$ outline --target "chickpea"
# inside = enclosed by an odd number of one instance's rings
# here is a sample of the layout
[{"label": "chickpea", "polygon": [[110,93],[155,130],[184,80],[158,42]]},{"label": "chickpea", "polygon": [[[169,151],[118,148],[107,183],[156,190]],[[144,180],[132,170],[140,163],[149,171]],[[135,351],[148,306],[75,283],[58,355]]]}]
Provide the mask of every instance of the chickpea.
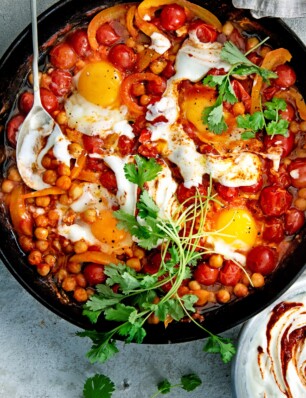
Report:
[{"label": "chickpea", "polygon": [[12,180],[6,179],[4,179],[1,186],[1,189],[3,193],[11,193],[13,190],[15,186],[15,184]]},{"label": "chickpea", "polygon": [[35,202],[38,207],[48,207],[50,203],[51,200],[49,196],[41,196],[43,197],[39,197],[35,198]]},{"label": "chickpea", "polygon": [[137,246],[136,245],[133,249],[133,253],[134,257],[136,257],[140,259],[140,260],[144,258],[145,254],[145,250]]},{"label": "chickpea", "polygon": [[63,269],[60,269],[56,275],[57,279],[58,282],[60,283],[64,282],[63,281],[68,275],[67,271]]},{"label": "chickpea", "polygon": [[66,164],[60,163],[57,169],[57,171],[58,175],[63,176],[70,176],[71,172],[70,167],[69,168]]},{"label": "chickpea", "polygon": [[135,45],[136,44],[134,39],[130,37],[126,40],[126,45],[131,48],[133,48]]},{"label": "chickpea", "polygon": [[302,188],[298,190],[298,196],[302,198],[306,199],[306,188]]},{"label": "chickpea", "polygon": [[48,236],[48,229],[46,228],[41,227],[37,227],[34,231],[34,234],[37,239],[42,240],[46,240]]},{"label": "chickpea", "polygon": [[71,186],[68,192],[68,196],[73,200],[76,200],[82,196],[83,192],[83,186],[74,182]]},{"label": "chickpea", "polygon": [[306,121],[302,121],[299,126],[301,131],[304,132],[306,132]]},{"label": "chickpea", "polygon": [[63,195],[60,195],[59,200],[60,204],[65,205],[70,205],[72,203],[72,199],[67,196],[69,195],[65,194],[61,194]]},{"label": "chickpea", "polygon": [[237,283],[234,287],[233,291],[236,296],[239,297],[244,297],[248,295],[248,290],[247,286],[246,286],[242,283]]},{"label": "chickpea", "polygon": [[68,292],[73,291],[75,290],[77,283],[76,285],[76,280],[74,276],[68,276],[63,279],[62,286],[63,289]]},{"label": "chickpea", "polygon": [[49,254],[45,256],[44,257],[44,262],[50,266],[51,267],[53,267],[56,263],[56,257],[53,255]]},{"label": "chickpea", "polygon": [[245,113],[245,107],[243,103],[244,102],[238,102],[234,104],[232,109],[235,116],[242,115]]},{"label": "chickpea", "polygon": [[45,157],[43,157],[41,162],[43,167],[46,169],[50,169],[52,164],[52,158],[50,156],[46,155],[43,156]]},{"label": "chickpea", "polygon": [[62,124],[67,124],[68,121],[66,113],[63,111],[61,111],[57,114],[56,119],[57,123]]},{"label": "chickpea", "polygon": [[88,250],[88,246],[86,242],[82,240],[80,240],[74,243],[74,249],[75,253],[79,254],[82,253],[86,252]]},{"label": "chickpea", "polygon": [[167,64],[167,61],[164,59],[156,59],[158,60],[154,60],[150,65],[150,68],[151,72],[157,75],[159,75],[165,68]]},{"label": "chickpea", "polygon": [[81,272],[81,267],[82,269],[81,263],[74,262],[70,261],[72,262],[68,262],[67,267],[67,269],[69,272],[77,274]]},{"label": "chickpea", "polygon": [[69,152],[72,157],[76,159],[78,159],[80,155],[81,155],[83,151],[83,147],[80,144],[76,143],[71,143],[68,147]]},{"label": "chickpea", "polygon": [[257,288],[264,286],[265,282],[264,276],[262,274],[258,273],[254,273],[251,277],[251,280],[254,287]]},{"label": "chickpea", "polygon": [[76,275],[76,281],[78,285],[79,286],[84,288],[85,286],[86,288],[87,282],[85,276],[82,274],[80,273]]},{"label": "chickpea", "polygon": [[21,247],[24,252],[28,252],[34,249],[34,243],[30,237],[23,235],[19,237],[19,243]]},{"label": "chickpea", "polygon": [[209,259],[209,266],[213,268],[218,268],[222,267],[223,263],[223,258],[221,254],[212,254]]},{"label": "chickpea", "polygon": [[154,313],[150,315],[147,322],[150,324],[155,324],[155,325],[159,323],[160,321],[158,317],[157,317]]},{"label": "chickpea", "polygon": [[41,252],[42,252],[46,251],[49,247],[49,242],[45,240],[37,240],[35,243],[35,247]]},{"label": "chickpea", "polygon": [[198,297],[198,301],[196,303],[197,306],[204,306],[208,301],[209,296],[209,292],[203,289],[198,289],[200,290],[191,291],[191,294],[196,295]]},{"label": "chickpea", "polygon": [[37,271],[41,276],[45,276],[49,274],[50,270],[50,266],[47,264],[44,263],[37,266]]},{"label": "chickpea", "polygon": [[149,96],[145,94],[141,96],[140,99],[140,104],[143,106],[145,106],[149,104],[151,100],[150,96]]},{"label": "chickpea", "polygon": [[84,221],[88,223],[94,223],[97,219],[97,214],[95,209],[86,209],[82,214],[81,212],[81,216],[83,220]]},{"label": "chickpea", "polygon": [[294,202],[294,206],[298,209],[302,211],[305,211],[306,209],[306,199],[304,198],[299,197],[297,198],[296,198]]},{"label": "chickpea", "polygon": [[228,36],[233,32],[234,28],[233,24],[229,21],[228,21],[223,25],[222,29],[222,33],[227,36]]},{"label": "chickpea", "polygon": [[57,175],[55,171],[53,170],[46,170],[43,174],[43,180],[46,184],[53,185],[54,185],[57,179]]},{"label": "chickpea", "polygon": [[17,182],[21,182],[22,180],[18,170],[16,167],[10,167],[9,171],[8,169],[8,174],[7,178],[12,181]]},{"label": "chickpea", "polygon": [[200,290],[201,288],[201,286],[197,281],[193,280],[191,281],[190,281],[188,285],[190,289],[190,290],[197,291],[195,290]]},{"label": "chickpea", "polygon": [[65,247],[63,249],[66,254],[72,253],[74,249],[73,245],[71,244],[70,244]]},{"label": "chickpea", "polygon": [[145,88],[145,86],[143,82],[139,82],[141,83],[137,83],[133,84],[132,89],[132,94],[136,97],[138,97],[144,95],[146,91]]},{"label": "chickpea", "polygon": [[241,284],[242,282],[245,286],[249,286],[250,284],[250,276],[245,274],[246,273],[244,273],[241,279]]},{"label": "chickpea", "polygon": [[41,263],[42,261],[42,256],[41,252],[37,250],[32,250],[28,256],[28,262],[32,265],[37,265]]},{"label": "chickpea", "polygon": [[95,294],[95,291],[91,288],[87,288],[86,290],[88,297],[89,298]]},{"label": "chickpea", "polygon": [[70,178],[66,175],[61,175],[56,181],[56,186],[61,189],[65,190],[69,190],[70,186],[71,188],[71,183],[72,183]]},{"label": "chickpea", "polygon": [[145,49],[144,45],[140,44],[136,44],[136,48],[135,49],[136,53],[140,53],[145,50]]},{"label": "chickpea", "polygon": [[228,302],[230,299],[230,294],[227,290],[223,289],[222,289],[217,292],[216,293],[216,298],[218,302],[223,304]]},{"label": "chickpea", "polygon": [[178,289],[177,293],[179,297],[183,297],[183,296],[188,294],[190,293],[190,289],[186,286],[180,286]]},{"label": "chickpea", "polygon": [[50,221],[53,225],[53,223],[58,221],[59,219],[59,215],[57,211],[55,210],[50,210],[47,215],[49,220],[49,223]]},{"label": "chickpea", "polygon": [[271,47],[267,46],[262,46],[261,50],[260,51],[260,55],[264,58],[267,54],[268,53],[271,51]]},{"label": "chickpea", "polygon": [[214,292],[210,291],[209,290],[208,302],[210,302],[215,303],[216,301],[216,297]]},{"label": "chickpea", "polygon": [[295,133],[299,132],[300,128],[299,123],[295,121],[291,121],[293,122],[290,122],[290,127],[289,125],[290,131],[292,131],[294,133]]},{"label": "chickpea", "polygon": [[135,270],[136,271],[140,271],[141,269],[141,264],[139,258],[135,257],[133,257],[131,258],[126,261],[126,265],[131,268]]},{"label": "chickpea", "polygon": [[75,300],[79,302],[83,302],[87,301],[88,297],[87,291],[83,288],[81,287],[79,287],[75,289],[73,296]]},{"label": "chickpea", "polygon": [[247,39],[247,42],[246,47],[247,51],[248,51],[255,47],[259,44],[259,41],[257,37],[251,37]]},{"label": "chickpea", "polygon": [[40,215],[35,218],[35,223],[37,227],[47,227],[49,223],[49,222],[48,218],[44,215]]}]

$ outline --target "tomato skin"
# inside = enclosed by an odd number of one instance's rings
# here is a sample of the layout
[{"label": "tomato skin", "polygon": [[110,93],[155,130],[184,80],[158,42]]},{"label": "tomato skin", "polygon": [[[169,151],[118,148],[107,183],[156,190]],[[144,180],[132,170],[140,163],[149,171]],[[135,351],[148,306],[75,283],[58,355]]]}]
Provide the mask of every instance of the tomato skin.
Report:
[{"label": "tomato skin", "polygon": [[268,176],[269,182],[273,185],[278,186],[282,188],[288,188],[291,184],[291,178],[285,166],[284,165],[280,165],[279,169],[276,173],[276,171],[272,169],[269,170]]},{"label": "tomato skin", "polygon": [[167,61],[166,67],[163,70],[161,74],[161,75],[167,79],[168,79],[174,75],[175,73],[175,69],[173,63],[171,61]]},{"label": "tomato skin", "polygon": [[287,64],[283,64],[278,66],[274,69],[274,71],[278,76],[278,78],[274,80],[274,84],[282,88],[288,88],[292,86],[296,81],[296,74],[294,70],[288,65]]},{"label": "tomato skin", "polygon": [[83,138],[83,143],[85,150],[89,153],[99,153],[104,144],[104,141],[98,136],[88,136],[84,134],[82,138]]},{"label": "tomato skin", "polygon": [[194,198],[198,191],[201,196],[206,196],[207,194],[207,189],[203,185],[199,185],[197,188],[193,187],[189,188],[186,188],[182,182],[178,187],[176,193],[178,201],[182,204],[183,203],[188,206],[192,204],[195,200],[195,198]]},{"label": "tomato skin", "polygon": [[265,223],[265,228],[263,232],[263,237],[266,241],[279,243],[280,242],[284,239],[285,233],[283,223],[280,219],[274,217],[268,218]]},{"label": "tomato skin", "polygon": [[121,155],[125,156],[133,153],[133,150],[135,145],[135,141],[124,135],[121,135],[118,140],[118,148],[120,152]]},{"label": "tomato skin", "polygon": [[289,166],[288,167],[288,171],[291,178],[291,183],[294,187],[298,188],[302,188],[306,187],[306,159],[304,158],[298,158],[294,160],[293,160]]},{"label": "tomato skin", "polygon": [[246,261],[246,265],[252,272],[256,273],[260,273],[263,275],[267,275],[271,273],[275,269],[277,262],[277,255],[275,250],[268,246],[260,245],[251,249],[248,254]]},{"label": "tomato skin", "polygon": [[277,134],[272,137],[272,136],[265,135],[264,140],[264,145],[266,149],[268,149],[272,147],[281,147],[282,149],[282,155],[281,157],[283,158],[289,155],[293,149],[295,145],[295,135],[290,130],[288,136],[288,137],[278,134]]},{"label": "tomato skin", "polygon": [[286,234],[291,235],[292,235],[298,232],[303,226],[305,222],[305,217],[304,212],[295,208],[291,208],[286,212],[285,217],[285,226]]},{"label": "tomato skin", "polygon": [[[86,162],[86,168],[90,170],[91,171],[97,172],[101,172],[105,170],[105,167],[103,162],[101,161],[103,160],[87,157]],[[99,250],[98,248],[97,250]]]},{"label": "tomato skin", "polygon": [[165,5],[162,10],[160,16],[160,21],[162,28],[169,31],[173,31],[178,29],[182,27],[185,23],[186,19],[186,15],[184,9],[184,8],[177,4],[168,4],[170,5]]},{"label": "tomato skin", "polygon": [[154,94],[159,95],[163,94],[166,88],[167,84],[165,79],[161,78],[161,79],[152,80],[148,80],[147,83],[147,91],[150,93]]},{"label": "tomato skin", "polygon": [[190,24],[189,31],[195,30],[198,38],[201,42],[206,43],[211,42],[215,42],[217,38],[217,32],[213,26],[207,24],[200,20],[196,20]]},{"label": "tomato skin", "polygon": [[87,34],[87,30],[85,29],[78,29],[71,33],[67,40],[68,42],[72,47],[78,56],[83,57],[87,55],[90,50],[90,46]]},{"label": "tomato skin", "polygon": [[294,120],[295,118],[295,110],[293,106],[291,104],[287,103],[286,109],[284,111],[280,111],[279,114],[281,118],[290,122]]},{"label": "tomato skin", "polygon": [[20,114],[17,114],[10,119],[7,125],[7,138],[10,143],[13,147],[15,147],[17,142],[17,132],[20,126],[23,122],[25,120],[25,116]]},{"label": "tomato skin", "polygon": [[116,43],[119,39],[120,38],[110,24],[106,22],[97,29],[96,35],[96,39],[99,44],[106,46],[110,46]]},{"label": "tomato skin", "polygon": [[47,112],[52,113],[56,110],[58,109],[59,105],[57,97],[51,91],[44,88],[40,88],[40,92],[41,100],[43,106],[46,110]]},{"label": "tomato skin", "polygon": [[228,40],[232,42],[234,44],[244,53],[246,48],[246,44],[245,40],[238,30],[239,29],[234,28],[234,29],[228,38]]},{"label": "tomato skin", "polygon": [[[162,261],[162,256],[160,252],[156,252],[148,258],[147,262],[144,264],[143,269],[144,272],[149,274],[151,275],[155,274],[159,271]],[[166,253],[164,260],[166,262],[172,259],[170,253]]]},{"label": "tomato skin", "polygon": [[92,263],[88,263],[85,267],[83,271],[84,276],[87,282],[90,286],[92,286],[103,283],[106,279],[106,275],[104,273],[104,266],[100,264]]},{"label": "tomato skin", "polygon": [[50,61],[53,66],[60,69],[68,69],[66,70],[73,68],[78,58],[76,53],[72,47],[67,43],[64,42],[59,44],[52,49],[50,53]]},{"label": "tomato skin", "polygon": [[242,272],[239,266],[232,261],[230,260],[225,260],[221,269],[219,273],[219,279],[220,283],[226,286],[234,286],[238,283],[242,276]]},{"label": "tomato skin", "polygon": [[195,280],[201,284],[205,285],[207,286],[212,285],[217,281],[219,274],[219,269],[210,267],[205,263],[200,263],[196,268],[193,274]]},{"label": "tomato skin", "polygon": [[133,49],[124,44],[115,44],[110,50],[108,54],[108,58],[111,63],[117,68],[121,70],[130,70],[134,67],[136,62],[137,56],[134,52]]},{"label": "tomato skin", "polygon": [[223,199],[227,201],[231,201],[236,198],[238,197],[239,192],[239,188],[231,187],[227,187],[219,183],[215,183],[215,188],[219,196]]},{"label": "tomato skin", "polygon": [[109,191],[112,193],[116,194],[118,189],[117,184],[116,176],[114,172],[110,169],[107,169],[101,174],[100,179],[101,184]]},{"label": "tomato skin", "polygon": [[50,90],[57,96],[64,96],[68,94],[71,90],[72,82],[72,75],[68,71],[60,69],[55,69],[51,72],[50,77],[51,77]]},{"label": "tomato skin", "polygon": [[21,113],[27,115],[32,108],[33,107],[34,99],[34,94],[31,92],[26,91],[21,94],[21,95],[18,102],[18,107]]},{"label": "tomato skin", "polygon": [[270,216],[279,216],[285,213],[289,208],[291,204],[292,200],[292,195],[285,189],[275,186],[266,186],[261,192],[259,200],[260,205],[265,215]]},{"label": "tomato skin", "polygon": [[237,80],[233,80],[232,83],[231,83],[236,96],[240,102],[241,100],[245,106],[246,112],[249,112],[251,105],[251,97],[242,84]]},{"label": "tomato skin", "polygon": [[249,193],[255,193],[259,192],[262,188],[263,184],[263,180],[261,176],[257,183],[250,186],[241,186],[240,189],[242,192]]},{"label": "tomato skin", "polygon": [[248,59],[256,65],[259,66],[261,63],[263,58],[254,51],[255,52],[251,52],[247,57]]}]

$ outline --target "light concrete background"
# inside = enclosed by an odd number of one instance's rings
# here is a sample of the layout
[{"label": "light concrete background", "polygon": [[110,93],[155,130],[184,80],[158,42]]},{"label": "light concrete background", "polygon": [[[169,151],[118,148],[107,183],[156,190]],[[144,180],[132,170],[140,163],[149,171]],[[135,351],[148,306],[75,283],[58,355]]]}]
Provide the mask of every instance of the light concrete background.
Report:
[{"label": "light concrete background", "polygon": [[[81,398],[85,379],[97,373],[107,374],[115,383],[117,390],[114,394],[113,398],[149,398],[156,390],[156,384],[165,377],[176,383],[182,374],[197,372],[203,381],[202,387],[191,393],[175,391],[168,397],[182,398],[186,397],[195,398],[231,398],[230,364],[224,365],[218,357],[202,352],[204,340],[176,345],[153,346],[117,343],[121,352],[104,365],[91,365],[85,357],[91,343],[74,335],[79,329],[56,316],[40,304],[22,288],[0,262],[0,398]],[[30,22],[30,0],[0,0],[0,57],[12,41]],[[306,43],[306,18],[286,21]],[[38,0],[38,14],[57,2],[52,0]],[[231,337],[236,341],[240,328],[236,327],[223,335]]]}]

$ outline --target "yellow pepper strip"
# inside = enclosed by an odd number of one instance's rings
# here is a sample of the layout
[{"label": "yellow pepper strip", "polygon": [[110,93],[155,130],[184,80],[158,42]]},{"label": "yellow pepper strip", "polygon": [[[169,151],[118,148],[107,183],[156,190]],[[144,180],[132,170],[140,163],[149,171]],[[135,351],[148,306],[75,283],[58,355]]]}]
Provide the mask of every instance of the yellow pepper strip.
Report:
[{"label": "yellow pepper strip", "polygon": [[129,32],[131,36],[135,39],[137,38],[138,34],[138,33],[134,26],[135,13],[137,8],[136,5],[133,5],[128,11],[126,17],[126,25]]},{"label": "yellow pepper strip", "polygon": [[73,180],[77,178],[82,170],[84,169],[86,162],[86,153],[87,152],[83,151],[77,160],[77,161],[71,172],[71,173],[70,177],[72,181]]},{"label": "yellow pepper strip", "polygon": [[25,202],[24,196],[25,192],[25,187],[22,185],[17,185],[11,193],[10,204],[9,209],[12,222],[13,226],[15,230],[18,234],[22,235],[33,236],[33,221],[31,215],[27,212]]},{"label": "yellow pepper strip", "polygon": [[282,98],[288,101],[289,100],[294,101],[298,110],[300,118],[303,120],[306,120],[306,105],[301,93],[297,92],[299,91],[293,87],[291,87],[287,90],[278,92],[275,96],[279,98]]},{"label": "yellow pepper strip", "polygon": [[116,257],[115,255],[112,255],[98,251],[89,251],[82,253],[73,255],[69,260],[71,262],[81,263],[86,262],[94,262],[92,263],[107,265],[111,263],[113,264],[117,264],[120,262]]},{"label": "yellow pepper strip", "polygon": [[[278,66],[290,61],[292,57],[289,51],[283,48],[278,48],[280,49],[273,50],[267,53],[263,60],[261,67],[269,70],[273,70]],[[256,75],[253,85],[251,97],[251,114],[261,109],[261,92],[263,81],[262,76]]]},{"label": "yellow pepper strip", "polygon": [[35,191],[25,194],[22,195],[23,199],[40,197],[44,196],[53,195],[58,195],[65,194],[66,192],[66,191],[60,188],[56,187],[49,187],[51,188],[47,188],[37,191]]},{"label": "yellow pepper strip", "polygon": [[78,179],[83,181],[95,183],[99,183],[100,181],[100,174],[96,172],[84,170],[81,170],[78,176]]}]

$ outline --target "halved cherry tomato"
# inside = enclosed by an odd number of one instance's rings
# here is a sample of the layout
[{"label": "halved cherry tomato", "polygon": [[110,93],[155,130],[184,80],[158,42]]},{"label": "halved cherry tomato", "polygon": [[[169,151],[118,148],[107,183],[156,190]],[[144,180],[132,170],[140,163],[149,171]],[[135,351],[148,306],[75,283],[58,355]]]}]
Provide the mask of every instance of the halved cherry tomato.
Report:
[{"label": "halved cherry tomato", "polygon": [[255,247],[250,250],[247,256],[246,263],[247,267],[254,273],[260,273],[263,275],[267,275],[271,273],[275,269],[277,262],[277,255],[275,250],[268,246],[260,245]]},{"label": "halved cherry tomato", "polygon": [[265,135],[264,140],[264,145],[266,149],[268,149],[272,147],[281,147],[282,149],[282,158],[283,158],[289,155],[293,149],[295,145],[295,135],[290,131],[289,131],[287,136],[277,134],[272,137],[272,136]]},{"label": "halved cherry tomato", "polygon": [[193,274],[194,279],[201,284],[205,285],[207,286],[212,285],[217,281],[219,273],[219,269],[210,267],[205,263],[200,263],[196,268]]},{"label": "halved cherry tomato", "polygon": [[302,188],[306,187],[306,159],[304,158],[297,158],[292,161],[288,167],[288,171],[290,175],[291,179],[291,183],[294,187],[298,188]]},{"label": "halved cherry tomato", "polygon": [[240,189],[242,192],[249,193],[256,193],[260,191],[263,185],[263,179],[264,178],[260,177],[257,183],[250,186],[241,186]]},{"label": "halved cherry tomato", "polygon": [[18,103],[18,107],[21,113],[25,114],[26,115],[28,114],[32,107],[34,102],[34,95],[32,92],[26,91],[20,95]]},{"label": "halved cherry tomato", "polygon": [[119,39],[120,38],[115,31],[112,26],[108,23],[103,23],[97,30],[96,35],[96,39],[99,44],[107,46],[110,46],[116,43]]},{"label": "halved cherry tomato", "polygon": [[279,112],[281,118],[286,120],[290,122],[294,120],[296,115],[295,114],[295,110],[294,108],[291,104],[287,102],[287,105],[285,110]]},{"label": "halved cherry tomato", "polygon": [[202,196],[206,196],[207,194],[207,189],[204,185],[200,185],[196,188],[197,187],[186,188],[182,182],[178,187],[176,192],[177,198],[180,203],[183,203],[188,206],[192,204],[196,200],[195,197],[198,193]]},{"label": "halved cherry tomato", "polygon": [[291,179],[289,174],[286,168],[283,164],[281,164],[277,172],[273,168],[269,169],[268,174],[268,179],[271,184],[283,188],[288,188],[291,184]]},{"label": "halved cherry tomato", "polygon": [[167,63],[161,74],[163,76],[167,79],[168,79],[174,75],[175,73],[175,69],[172,61],[167,61]]},{"label": "halved cherry tomato", "polygon": [[60,69],[55,69],[51,72],[50,77],[51,77],[50,90],[57,96],[64,96],[68,94],[71,90],[72,86],[72,76],[69,71],[64,70]]},{"label": "halved cherry tomato", "polygon": [[234,44],[243,52],[245,52],[246,46],[246,41],[238,30],[239,29],[234,28],[228,39]]},{"label": "halved cherry tomato", "polygon": [[121,155],[125,156],[129,154],[132,154],[135,143],[136,142],[132,139],[124,135],[121,135],[118,140],[118,148],[121,154]]},{"label": "halved cherry tomato", "polygon": [[137,58],[137,56],[133,49],[129,47],[125,44],[115,44],[110,50],[108,54],[108,60],[117,68],[121,70],[132,70],[135,65]]},{"label": "halved cherry tomato", "polygon": [[90,263],[88,263],[85,267],[83,271],[84,276],[87,282],[90,286],[94,286],[102,283],[106,280],[106,276],[104,272],[104,265],[100,264]]},{"label": "halved cherry tomato", "polygon": [[217,192],[223,200],[230,201],[238,197],[239,192],[239,188],[231,187],[227,187],[219,183],[215,183],[215,188]]},{"label": "halved cherry tomato", "polygon": [[285,228],[286,232],[288,235],[292,235],[296,233],[301,229],[305,222],[305,217],[304,212],[295,208],[291,208],[286,212],[285,217]]},{"label": "halved cherry tomato", "polygon": [[258,65],[258,67],[261,63],[263,58],[254,51],[249,54],[248,54],[247,58],[256,65]]},{"label": "halved cherry tomato", "polygon": [[90,51],[90,47],[86,29],[77,29],[68,36],[67,41],[72,47],[76,54],[82,57],[85,57],[88,53]]},{"label": "halved cherry tomato", "polygon": [[285,233],[283,223],[281,219],[273,217],[270,217],[272,218],[268,218],[265,222],[265,225],[263,233],[263,238],[267,241],[272,242],[276,242],[276,243],[280,242],[284,239],[284,235]]},{"label": "halved cherry tomato", "polygon": [[195,30],[198,38],[201,42],[206,43],[211,42],[215,42],[217,38],[217,33],[216,29],[212,26],[207,24],[200,20],[195,20],[197,21],[194,21],[190,24],[189,31]]},{"label": "halved cherry tomato", "polygon": [[86,168],[92,171],[96,172],[100,172],[105,170],[105,166],[102,160],[88,157],[86,157]]},{"label": "halved cherry tomato", "polygon": [[264,213],[268,216],[279,216],[285,213],[289,209],[292,202],[292,195],[285,189],[275,186],[269,186],[264,188],[261,192],[259,200],[261,207]]},{"label": "halved cherry tomato", "polygon": [[76,62],[78,57],[72,46],[67,43],[63,42],[54,47],[50,52],[50,61],[53,66],[60,69],[69,69],[73,68]]},{"label": "halved cherry tomato", "polygon": [[166,30],[167,31],[172,31],[176,30],[180,28],[185,24],[186,18],[186,14],[184,8],[177,4],[168,4],[170,5],[165,5],[162,10],[160,16],[160,21],[162,28]]},{"label": "halved cherry tomato", "polygon": [[242,271],[239,266],[232,261],[230,260],[225,260],[221,269],[219,273],[219,279],[220,283],[226,286],[234,286],[238,283],[242,276]]},{"label": "halved cherry tomato", "polygon": [[283,64],[278,66],[274,69],[274,71],[278,76],[278,78],[273,82],[278,86],[284,88],[288,88],[295,84],[296,79],[296,75],[294,70],[287,64]]},{"label": "halved cherry tomato", "polygon": [[7,125],[6,132],[7,130],[7,138],[11,145],[15,147],[17,142],[17,133],[19,128],[23,122],[25,118],[26,117],[20,114],[17,114],[10,119]]},{"label": "halved cherry tomato", "polygon": [[147,83],[147,91],[150,93],[154,94],[159,95],[163,94],[165,90],[167,85],[166,80],[161,77],[161,80],[153,79],[155,80],[149,80]]},{"label": "halved cherry tomato", "polygon": [[104,141],[98,136],[88,136],[84,134],[83,137],[83,142],[85,150],[89,153],[99,153],[103,147],[104,145]]},{"label": "halved cherry tomato", "polygon": [[109,191],[114,194],[116,194],[118,189],[117,184],[116,176],[114,172],[110,169],[107,169],[101,173],[100,180],[101,184]]},{"label": "halved cherry tomato", "polygon": [[[157,273],[159,271],[162,261],[162,256],[160,252],[158,252],[151,255],[150,255],[143,267],[144,274],[145,273],[147,273],[152,275]],[[172,259],[170,253],[166,253],[164,260],[166,262]]]},{"label": "halved cherry tomato", "polygon": [[49,90],[44,88],[40,88],[40,92],[41,100],[43,107],[50,113],[52,113],[59,108],[59,103],[57,97]]}]

